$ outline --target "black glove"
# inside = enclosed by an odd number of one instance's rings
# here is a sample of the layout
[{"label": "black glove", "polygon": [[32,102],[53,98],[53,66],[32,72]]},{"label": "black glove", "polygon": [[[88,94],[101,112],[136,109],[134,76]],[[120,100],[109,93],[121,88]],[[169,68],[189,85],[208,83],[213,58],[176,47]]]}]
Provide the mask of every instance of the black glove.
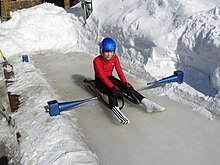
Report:
[{"label": "black glove", "polygon": [[126,82],[123,83],[123,88],[128,95],[131,95],[134,89],[130,83]]},{"label": "black glove", "polygon": [[118,99],[122,98],[123,94],[121,90],[116,86],[114,86],[111,88],[112,94],[116,99]]}]

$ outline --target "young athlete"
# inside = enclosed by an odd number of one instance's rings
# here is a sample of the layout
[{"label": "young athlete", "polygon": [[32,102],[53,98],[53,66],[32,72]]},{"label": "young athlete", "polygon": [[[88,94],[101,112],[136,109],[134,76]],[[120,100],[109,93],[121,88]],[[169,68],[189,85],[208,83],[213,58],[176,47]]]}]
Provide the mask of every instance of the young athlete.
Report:
[{"label": "young athlete", "polygon": [[[134,89],[132,85],[128,82],[122,70],[119,60],[118,56],[115,53],[116,48],[116,44],[114,40],[110,38],[104,38],[100,44],[100,54],[102,55],[97,56],[93,61],[94,70],[95,74],[95,82],[96,88],[100,90],[100,91],[108,96],[108,99],[110,107],[113,113],[118,120],[118,118],[116,112],[120,112],[117,99],[119,99],[123,97],[123,93],[127,93],[125,94],[130,95],[132,94],[138,99],[139,103],[142,103],[145,107],[147,112],[164,111],[165,109],[164,107],[160,106],[153,102],[147,99]],[[112,73],[114,68],[115,68],[118,75],[119,79],[113,76]],[[123,115],[125,114],[120,114],[123,118],[127,120],[127,125],[130,121]]]}]

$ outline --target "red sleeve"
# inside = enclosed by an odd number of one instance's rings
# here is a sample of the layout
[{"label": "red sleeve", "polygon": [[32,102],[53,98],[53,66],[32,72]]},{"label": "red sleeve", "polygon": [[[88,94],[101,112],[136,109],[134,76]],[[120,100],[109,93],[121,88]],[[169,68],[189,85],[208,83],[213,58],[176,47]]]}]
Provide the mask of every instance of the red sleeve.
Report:
[{"label": "red sleeve", "polygon": [[119,60],[117,56],[115,56],[115,66],[117,73],[119,77],[122,82],[127,82],[126,78],[120,64]]},{"label": "red sleeve", "polygon": [[101,79],[101,80],[107,87],[112,88],[114,85],[107,77],[104,72],[102,66],[103,65],[99,58],[98,57],[94,59],[93,62],[94,69],[95,73],[95,77],[97,77]]}]

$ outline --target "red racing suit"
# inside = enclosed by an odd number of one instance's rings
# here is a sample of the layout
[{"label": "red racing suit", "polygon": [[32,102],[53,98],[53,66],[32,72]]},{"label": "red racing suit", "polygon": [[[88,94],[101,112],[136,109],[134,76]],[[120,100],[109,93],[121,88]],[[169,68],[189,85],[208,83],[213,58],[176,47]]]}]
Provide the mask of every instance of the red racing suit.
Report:
[{"label": "red racing suit", "polygon": [[114,68],[114,66],[119,77],[122,82],[127,82],[126,78],[123,72],[117,55],[114,55],[111,60],[107,60],[102,57],[102,55],[99,55],[101,56],[97,56],[93,61],[93,63],[95,74],[95,78],[99,78],[107,87],[111,88],[115,85],[108,79],[108,76],[112,76],[112,73]]}]

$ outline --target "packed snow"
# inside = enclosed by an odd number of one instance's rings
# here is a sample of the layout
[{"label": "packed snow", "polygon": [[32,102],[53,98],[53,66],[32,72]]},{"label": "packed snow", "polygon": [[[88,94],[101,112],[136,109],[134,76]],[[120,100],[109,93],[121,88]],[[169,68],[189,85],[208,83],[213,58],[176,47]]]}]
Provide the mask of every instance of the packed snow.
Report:
[{"label": "packed snow", "polygon": [[[198,113],[210,119],[220,114],[220,2],[216,0],[194,0],[190,1],[184,0],[121,0],[103,1],[93,0],[93,12],[87,20],[87,24],[83,25],[84,21],[80,3],[66,11],[62,8],[49,3],[45,3],[28,9],[19,10],[11,13],[11,19],[0,23],[0,48],[14,68],[15,76],[13,85],[9,86],[7,90],[20,95],[21,104],[18,112],[12,114],[16,122],[16,128],[7,129],[5,119],[2,117],[0,141],[6,144],[6,148],[12,148],[9,153],[11,163],[21,162],[23,164],[69,164],[74,163],[83,164],[98,164],[96,156],[87,147],[81,138],[79,129],[76,121],[70,122],[61,116],[52,118],[41,109],[50,99],[59,98],[54,89],[52,89],[46,79],[33,63],[21,63],[21,56],[25,54],[35,55],[48,52],[55,52],[64,53],[76,51],[85,52],[93,56],[99,53],[99,42],[105,37],[113,37],[117,44],[117,53],[120,58],[124,70],[145,81],[154,81],[172,75],[175,70],[181,70],[185,72],[184,83],[180,84],[175,83],[167,84],[161,88],[152,91],[159,95],[166,95],[175,100],[191,104]],[[15,145],[16,141],[15,135],[16,131],[21,131],[26,135],[21,137],[20,147]],[[13,140],[9,140],[7,136],[11,136]],[[2,76],[1,81],[4,81]]]}]

